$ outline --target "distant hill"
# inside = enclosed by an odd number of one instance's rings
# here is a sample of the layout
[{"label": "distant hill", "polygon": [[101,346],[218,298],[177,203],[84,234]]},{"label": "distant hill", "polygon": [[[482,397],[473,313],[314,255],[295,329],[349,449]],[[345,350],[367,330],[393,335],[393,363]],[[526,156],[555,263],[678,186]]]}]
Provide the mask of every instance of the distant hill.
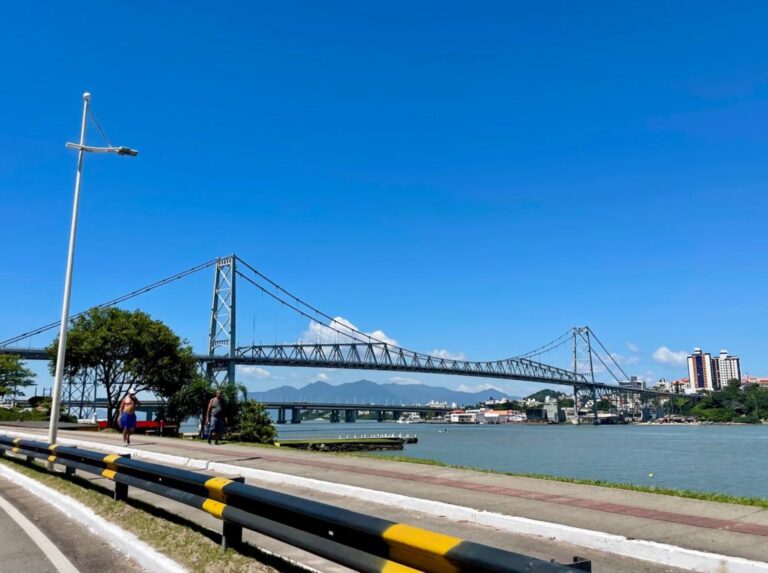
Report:
[{"label": "distant hill", "polygon": [[321,402],[396,404],[425,404],[431,401],[455,403],[460,406],[473,405],[490,398],[505,398],[518,399],[499,390],[492,389],[476,392],[462,392],[442,387],[417,384],[396,384],[392,383],[380,384],[367,380],[361,380],[334,386],[320,381],[309,384],[301,388],[285,386],[262,392],[250,392],[249,397],[259,401],[292,401]]},{"label": "distant hill", "polygon": [[562,392],[549,389],[543,389],[531,395],[525,399],[533,399],[540,402],[544,402],[546,397],[554,398],[558,398],[566,395]]}]

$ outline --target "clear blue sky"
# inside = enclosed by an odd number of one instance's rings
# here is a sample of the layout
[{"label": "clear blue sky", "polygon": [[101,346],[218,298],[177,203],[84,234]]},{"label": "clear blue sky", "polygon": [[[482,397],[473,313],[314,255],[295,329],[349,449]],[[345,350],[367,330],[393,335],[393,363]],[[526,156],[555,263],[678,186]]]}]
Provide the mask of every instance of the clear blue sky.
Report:
[{"label": "clear blue sky", "polygon": [[[20,3],[5,5],[0,30],[3,56],[0,103],[0,236],[7,260],[0,270],[0,340],[58,317],[76,161],[63,142],[77,138],[83,90],[93,92],[93,109],[113,143],[139,148],[139,158],[88,157],[85,169],[73,302],[76,311],[210,258],[233,251],[323,309],[419,350],[443,349],[482,360],[510,356],[543,344],[575,324],[590,324],[632,373],[654,378],[685,376],[674,354],[700,345],[713,353],[724,347],[740,356],[746,373],[768,375],[765,347],[768,195],[768,5],[762,2],[709,2],[371,3],[140,3]],[[203,350],[206,336],[212,276],[206,274],[136,302]],[[241,340],[289,340],[307,327],[291,317],[274,326],[255,293],[242,286]],[[334,383],[360,378],[356,372],[272,371],[267,379],[249,374],[254,389],[327,377]],[[422,382],[475,386],[485,380],[422,378]],[[91,125],[88,141],[100,143]],[[393,375],[366,376],[381,382]]]}]

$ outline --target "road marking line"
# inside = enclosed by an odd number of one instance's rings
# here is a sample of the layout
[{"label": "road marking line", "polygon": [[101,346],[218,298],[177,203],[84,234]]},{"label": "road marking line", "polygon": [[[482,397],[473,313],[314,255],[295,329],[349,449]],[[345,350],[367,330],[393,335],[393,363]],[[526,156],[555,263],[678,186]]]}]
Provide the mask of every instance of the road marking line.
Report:
[{"label": "road marking line", "polygon": [[0,495],[0,509],[4,510],[19,526],[43,553],[59,573],[79,573],[79,571],[44,533],[38,528],[11,504]]},{"label": "road marking line", "polygon": [[136,537],[133,533],[124,530],[96,514],[92,509],[60,492],[49,487],[8,467],[4,464],[0,464],[0,476],[32,493],[45,502],[75,521],[80,523],[96,535],[102,538],[119,551],[130,558],[145,571],[156,573],[188,573],[183,567]]}]

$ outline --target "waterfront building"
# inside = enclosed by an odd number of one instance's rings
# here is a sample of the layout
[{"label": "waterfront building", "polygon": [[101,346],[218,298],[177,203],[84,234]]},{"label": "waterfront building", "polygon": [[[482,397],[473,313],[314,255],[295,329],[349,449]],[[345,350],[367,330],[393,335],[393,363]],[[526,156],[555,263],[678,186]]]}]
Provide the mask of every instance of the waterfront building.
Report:
[{"label": "waterfront building", "polygon": [[690,385],[691,390],[699,392],[702,391],[711,391],[715,389],[717,382],[714,377],[713,370],[713,361],[710,353],[703,352],[701,348],[695,348],[693,354],[688,357],[688,366]]},{"label": "waterfront building", "polygon": [[732,379],[741,380],[740,361],[738,357],[734,356],[729,356],[727,350],[721,350],[719,357],[713,360],[713,366],[716,365],[713,370],[717,369],[718,387],[722,388],[726,387],[728,381]]},{"label": "waterfront building", "polygon": [[637,390],[645,390],[645,381],[639,380],[637,376],[631,376],[629,381],[620,381],[619,386],[626,388]]},{"label": "waterfront building", "polygon": [[749,385],[756,384],[763,388],[768,388],[768,377],[758,377],[745,375],[742,379],[742,385]]},{"label": "waterfront building", "polygon": [[693,354],[688,357],[689,387],[692,391],[709,391],[718,390],[725,387],[729,379],[736,379],[741,380],[740,359],[736,356],[730,356],[726,350],[721,350],[719,356],[713,358],[709,353],[704,352],[699,348],[695,348]]}]

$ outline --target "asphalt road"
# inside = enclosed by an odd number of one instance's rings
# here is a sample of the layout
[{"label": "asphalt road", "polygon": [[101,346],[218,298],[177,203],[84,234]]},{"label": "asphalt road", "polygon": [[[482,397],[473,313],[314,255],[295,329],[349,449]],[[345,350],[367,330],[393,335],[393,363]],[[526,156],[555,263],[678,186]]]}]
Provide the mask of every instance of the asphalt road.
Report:
[{"label": "asphalt road", "polygon": [[0,477],[0,567],[0,573],[135,573],[143,570],[134,562],[84,527],[22,488]]}]

